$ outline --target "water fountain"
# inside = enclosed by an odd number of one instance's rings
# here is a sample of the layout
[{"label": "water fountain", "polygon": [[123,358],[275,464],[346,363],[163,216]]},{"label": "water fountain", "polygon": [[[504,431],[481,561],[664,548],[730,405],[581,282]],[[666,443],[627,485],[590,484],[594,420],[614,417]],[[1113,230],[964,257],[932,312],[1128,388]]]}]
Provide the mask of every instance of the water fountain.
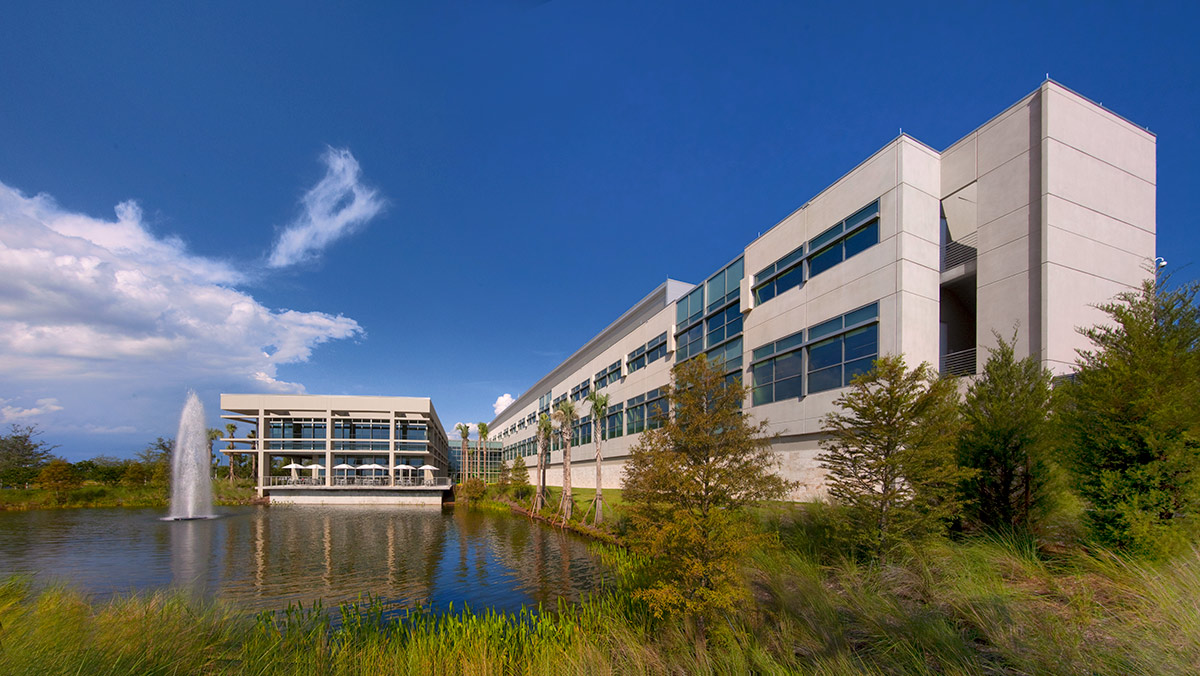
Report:
[{"label": "water fountain", "polygon": [[182,412],[172,457],[171,491],[170,508],[167,520],[181,520],[213,518],[211,469],[208,439],[203,405],[195,392],[190,391]]}]

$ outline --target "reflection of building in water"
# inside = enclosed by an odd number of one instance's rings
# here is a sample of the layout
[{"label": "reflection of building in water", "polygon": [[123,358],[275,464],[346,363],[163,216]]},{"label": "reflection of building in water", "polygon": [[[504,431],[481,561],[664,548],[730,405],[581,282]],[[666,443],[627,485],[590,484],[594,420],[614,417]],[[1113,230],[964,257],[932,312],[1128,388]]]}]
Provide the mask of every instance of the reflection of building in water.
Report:
[{"label": "reflection of building in water", "polygon": [[222,418],[250,425],[252,429],[231,438],[221,439],[235,447],[221,451],[228,455],[254,455],[258,461],[258,492],[276,502],[315,504],[441,504],[450,489],[451,464],[445,431],[429,398],[348,396],[221,394]]}]

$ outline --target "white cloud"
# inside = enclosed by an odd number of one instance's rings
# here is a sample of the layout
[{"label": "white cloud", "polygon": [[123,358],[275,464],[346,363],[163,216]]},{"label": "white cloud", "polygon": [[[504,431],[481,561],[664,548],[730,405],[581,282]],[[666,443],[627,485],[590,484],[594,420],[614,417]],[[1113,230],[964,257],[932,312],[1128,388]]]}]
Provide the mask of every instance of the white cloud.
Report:
[{"label": "white cloud", "polygon": [[301,202],[302,212],[283,230],[268,258],[268,265],[273,268],[285,267],[317,257],[324,248],[334,241],[353,232],[376,216],[383,209],[384,201],[376,190],[366,187],[360,182],[361,168],[349,150],[328,148],[322,159],[326,165],[326,175],[305,194]]},{"label": "white cloud", "polygon": [[496,399],[493,405],[494,414],[498,416],[503,411],[515,401],[514,397],[508,393],[504,393]]},{"label": "white cloud", "polygon": [[244,278],[231,264],[190,253],[180,239],[153,235],[135,202],[118,204],[116,221],[66,211],[45,195],[30,197],[0,182],[0,396],[39,399],[37,406],[4,411],[4,416],[34,416],[28,411],[68,408],[69,417],[61,421],[62,429],[85,429],[89,424],[113,433],[130,429],[163,429],[163,416],[176,417],[187,386],[208,391],[303,391],[303,385],[278,379],[279,366],[308,361],[315,347],[327,341],[354,337],[363,333],[357,322],[344,316],[265,307],[248,294],[232,287]]},{"label": "white cloud", "polygon": [[[50,397],[38,399],[34,407],[24,408],[8,405],[0,406],[0,422],[9,422],[38,417],[64,409],[56,398]],[[11,400],[0,400],[0,404],[9,404]]]}]

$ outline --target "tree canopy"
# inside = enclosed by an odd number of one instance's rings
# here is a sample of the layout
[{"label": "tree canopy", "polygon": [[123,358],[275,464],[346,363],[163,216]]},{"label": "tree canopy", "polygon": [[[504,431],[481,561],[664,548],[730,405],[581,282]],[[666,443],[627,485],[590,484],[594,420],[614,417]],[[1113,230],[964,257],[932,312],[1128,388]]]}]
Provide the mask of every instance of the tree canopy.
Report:
[{"label": "tree canopy", "polygon": [[747,390],[739,380],[729,380],[702,355],[674,367],[667,408],[674,413],[660,428],[643,433],[626,462],[623,480],[623,500],[630,519],[629,538],[631,546],[645,557],[652,582],[638,593],[656,614],[681,613],[695,621],[702,637],[706,621],[745,598],[746,592],[741,576],[742,557],[761,537],[746,507],[763,500],[782,498],[793,486],[775,473],[779,463],[765,432],[765,421],[754,425],[741,413]]},{"label": "tree canopy", "polygon": [[42,468],[52,459],[52,452],[57,447],[37,438],[42,434],[35,426],[21,426],[13,423],[8,434],[0,436],[0,485],[9,486],[21,486],[34,482]]}]

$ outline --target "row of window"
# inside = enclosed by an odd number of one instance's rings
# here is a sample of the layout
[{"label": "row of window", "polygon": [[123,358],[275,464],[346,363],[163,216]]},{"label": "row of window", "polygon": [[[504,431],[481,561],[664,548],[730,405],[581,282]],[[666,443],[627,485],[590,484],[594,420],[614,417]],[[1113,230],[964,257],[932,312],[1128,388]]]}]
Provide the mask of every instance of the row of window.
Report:
[{"label": "row of window", "polygon": [[665,388],[657,388],[646,393],[630,399],[626,403],[626,434],[633,434],[661,427],[667,416],[665,393]]},{"label": "row of window", "polygon": [[762,304],[790,289],[801,286],[808,279],[863,251],[879,242],[879,201],[877,200],[843,221],[838,223],[768,266],[755,275],[753,292],[757,304]]},{"label": "row of window", "polygon": [[621,362],[618,360],[596,374],[595,379],[595,389],[599,390],[607,386],[620,380],[621,376]]},{"label": "row of window", "polygon": [[752,355],[752,406],[785,400],[849,385],[854,376],[869,371],[878,354],[878,303],[869,305],[755,349]]},{"label": "row of window", "polygon": [[587,398],[590,392],[590,380],[586,380],[571,389],[570,398],[573,402],[577,402]]},{"label": "row of window", "polygon": [[647,343],[630,353],[627,360],[627,373],[632,373],[665,356],[667,352],[666,339],[668,333],[664,332]]},{"label": "row of window", "polygon": [[[327,424],[326,419],[298,418],[278,418],[269,420],[267,426],[267,438],[276,439],[322,439],[326,438]],[[332,439],[389,439],[390,422],[384,420],[334,420]],[[424,440],[428,438],[427,424],[399,423],[395,425],[395,439]]]}]

